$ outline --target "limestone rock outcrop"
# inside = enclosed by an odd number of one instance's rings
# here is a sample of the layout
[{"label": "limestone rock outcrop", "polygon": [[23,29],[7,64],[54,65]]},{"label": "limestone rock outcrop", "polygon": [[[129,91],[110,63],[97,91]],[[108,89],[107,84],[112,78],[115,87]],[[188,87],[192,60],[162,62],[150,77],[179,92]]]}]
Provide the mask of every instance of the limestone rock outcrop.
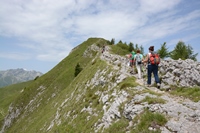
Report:
[{"label": "limestone rock outcrop", "polygon": [[171,85],[183,87],[187,87],[200,86],[200,62],[197,62],[190,59],[183,60],[179,59],[180,60],[174,60],[170,59],[168,60],[162,60],[159,66],[160,70],[160,76],[162,79],[163,86],[164,85]]}]

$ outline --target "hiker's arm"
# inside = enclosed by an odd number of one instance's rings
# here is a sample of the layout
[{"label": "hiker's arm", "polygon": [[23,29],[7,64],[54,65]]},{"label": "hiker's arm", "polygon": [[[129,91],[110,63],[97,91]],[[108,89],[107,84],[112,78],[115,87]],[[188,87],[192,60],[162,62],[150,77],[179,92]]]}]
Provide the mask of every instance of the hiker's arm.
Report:
[{"label": "hiker's arm", "polygon": [[144,63],[148,62],[148,53],[146,57],[143,61]]},{"label": "hiker's arm", "polygon": [[145,58],[142,54],[141,57],[142,55],[142,61],[144,61],[144,57]]}]

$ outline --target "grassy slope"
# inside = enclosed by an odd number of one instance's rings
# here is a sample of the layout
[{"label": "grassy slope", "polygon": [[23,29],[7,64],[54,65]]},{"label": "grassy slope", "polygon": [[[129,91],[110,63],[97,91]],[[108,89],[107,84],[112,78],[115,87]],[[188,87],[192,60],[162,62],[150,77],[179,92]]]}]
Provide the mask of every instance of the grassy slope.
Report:
[{"label": "grassy slope", "polygon": [[[15,84],[8,86],[0,88],[0,96],[1,94],[0,99],[0,121],[3,121],[4,117],[8,114],[8,109],[10,104],[19,96],[21,91],[28,85],[32,82],[34,81],[26,81],[28,82],[18,83],[20,84]],[[0,125],[1,127],[1,123]]]},{"label": "grassy slope", "polygon": [[[15,101],[14,106],[22,109],[22,113],[20,119],[10,128],[9,127],[8,132],[16,132],[14,131],[22,132],[26,132],[28,128],[29,133],[30,132],[39,132],[41,126],[45,125],[45,123],[51,121],[54,116],[55,113],[57,108],[54,107],[54,105],[60,103],[58,102],[63,102],[63,101],[62,97],[66,97],[64,96],[71,93],[74,89],[73,87],[68,87],[73,80],[74,80],[74,76],[75,66],[76,66],[78,62],[83,68],[94,58],[84,57],[83,58],[83,53],[88,47],[89,46],[95,43],[100,43],[98,38],[91,38],[79,45],[77,49],[76,49],[68,56],[64,59],[50,71],[32,83],[31,82],[27,88],[26,86],[26,88]],[[34,111],[30,110],[24,112],[24,108],[29,104],[32,99],[33,101],[31,107],[35,109]],[[45,89],[38,89],[38,88],[42,87],[41,86]],[[102,38],[101,41],[105,41]],[[37,99],[33,98],[37,97]]]},{"label": "grassy slope", "polygon": [[[62,124],[57,127],[55,125],[54,128],[50,131],[53,132],[89,132],[95,130],[90,127],[98,120],[98,119],[102,117],[102,115],[103,111],[101,109],[99,112],[98,108],[102,109],[102,104],[98,102],[98,97],[94,95],[94,91],[95,92],[102,89],[104,89],[99,86],[97,86],[91,90],[90,87],[89,87],[85,89],[85,85],[89,79],[90,80],[93,77],[97,70],[101,70],[107,66],[107,64],[101,60],[97,59],[97,60],[93,65],[92,63],[88,64],[87,69],[83,70],[78,76],[71,84],[69,87],[62,91],[65,94],[69,93],[68,94],[69,95],[65,95],[57,101],[63,102],[66,98],[70,98],[68,102],[66,103],[65,107],[62,107],[60,113],[63,114],[70,112],[71,112],[69,117],[65,118],[61,118],[62,120]],[[92,105],[92,108],[96,108],[98,116],[93,116],[89,115],[91,114],[84,112],[81,113],[81,110],[85,107],[89,107],[87,106]],[[89,121],[88,122],[86,118],[89,116],[91,116]],[[76,88],[76,90],[72,90],[69,92],[70,88]],[[74,116],[78,116],[77,117],[73,119]]]}]

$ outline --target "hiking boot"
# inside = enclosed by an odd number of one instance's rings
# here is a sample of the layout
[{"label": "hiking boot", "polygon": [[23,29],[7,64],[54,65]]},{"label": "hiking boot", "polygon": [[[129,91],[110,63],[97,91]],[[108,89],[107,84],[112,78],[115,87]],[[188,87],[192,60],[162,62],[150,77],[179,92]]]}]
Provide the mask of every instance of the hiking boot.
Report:
[{"label": "hiking boot", "polygon": [[151,87],[151,84],[147,84],[147,87]]},{"label": "hiking boot", "polygon": [[133,71],[130,71],[130,74],[134,74]]},{"label": "hiking boot", "polygon": [[157,83],[157,88],[160,89],[160,83]]}]

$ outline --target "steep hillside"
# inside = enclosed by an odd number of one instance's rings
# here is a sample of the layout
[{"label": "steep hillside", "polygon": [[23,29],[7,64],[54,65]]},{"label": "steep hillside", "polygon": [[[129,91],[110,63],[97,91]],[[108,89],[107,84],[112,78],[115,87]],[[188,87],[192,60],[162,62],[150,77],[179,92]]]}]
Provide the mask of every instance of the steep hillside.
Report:
[{"label": "steep hillside", "polygon": [[35,79],[37,76],[41,76],[42,74],[41,72],[33,71],[28,71],[21,68],[17,68],[19,69],[11,69],[3,71],[0,71],[0,87],[8,86],[9,85],[23,82]]},{"label": "steep hillside", "polygon": [[[15,84],[8,86],[0,88],[0,96],[1,94],[0,99],[0,121],[3,121],[4,117],[8,114],[8,108],[11,103],[18,97],[24,88],[32,82],[34,81],[26,81],[28,82],[18,83],[20,84]],[[2,123],[0,124],[1,126],[2,124]]]},{"label": "steep hillside", "polygon": [[[158,89],[154,87],[146,87],[144,81],[136,79],[137,75],[131,75],[129,72],[129,66],[127,66],[127,59],[124,57],[119,55],[111,54],[113,49],[116,46],[106,46],[106,51],[102,54],[100,45],[106,44],[106,40],[99,38],[90,38],[77,47],[62,61],[50,71],[41,77],[29,84],[18,97],[9,108],[9,115],[6,117],[2,127],[1,132],[34,133],[38,132],[61,133],[70,133],[109,132],[117,132],[121,133],[128,132],[134,133],[147,132],[179,133],[186,132],[192,133],[196,132],[200,132],[200,96],[196,95],[196,102],[184,97],[180,97]],[[78,62],[83,69],[79,74],[77,77],[74,77],[75,68]],[[198,94],[200,94],[199,87],[190,89],[193,90]],[[163,87],[169,83],[165,80]],[[173,86],[168,85],[172,88]]]},{"label": "steep hillside", "polygon": [[[84,42],[72,51],[69,56],[68,56],[64,59],[50,71],[44,75],[40,77],[32,83],[31,83],[23,89],[23,91],[18,98],[14,101],[12,105],[9,109],[11,108],[10,113],[12,109],[15,113],[10,117],[14,118],[12,120],[7,122],[8,125],[5,125],[5,128],[11,124],[13,123],[15,117],[19,117],[22,116],[24,117],[22,121],[22,125],[27,123],[26,119],[33,117],[36,119],[35,116],[36,110],[42,110],[46,107],[45,106],[49,107],[50,103],[49,101],[53,102],[52,101],[56,98],[60,98],[58,97],[64,93],[60,92],[65,89],[72,82],[75,77],[74,76],[75,67],[79,62],[83,68],[86,67],[89,62],[93,59],[93,55],[94,55],[98,52],[92,51],[89,54],[90,57],[86,56],[83,56],[86,49],[91,45],[95,43],[100,45],[100,43],[104,43],[106,41],[105,40],[98,38],[91,38]],[[18,124],[15,126],[21,130],[22,128]],[[39,120],[42,116],[37,115]],[[12,129],[16,130],[14,125]],[[71,88],[68,90],[72,90],[75,88]],[[50,109],[52,111],[51,114],[55,111]],[[50,106],[51,109],[53,107],[51,106]]]}]

